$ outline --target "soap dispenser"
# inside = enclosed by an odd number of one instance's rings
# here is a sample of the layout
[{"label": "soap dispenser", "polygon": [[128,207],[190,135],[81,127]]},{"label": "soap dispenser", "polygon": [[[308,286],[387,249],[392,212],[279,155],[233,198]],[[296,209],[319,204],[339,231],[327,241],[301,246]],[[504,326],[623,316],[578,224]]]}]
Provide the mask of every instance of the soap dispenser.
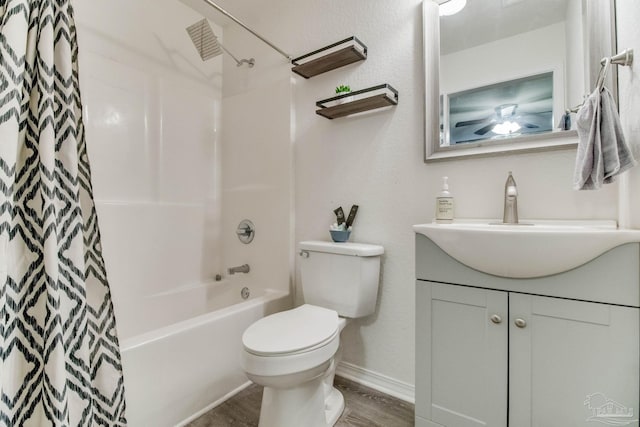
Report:
[{"label": "soap dispenser", "polygon": [[443,179],[443,183],[442,190],[439,195],[436,199],[436,213],[435,218],[437,223],[452,223],[454,216],[454,200],[452,195],[449,191],[448,181],[448,177],[444,176]]}]

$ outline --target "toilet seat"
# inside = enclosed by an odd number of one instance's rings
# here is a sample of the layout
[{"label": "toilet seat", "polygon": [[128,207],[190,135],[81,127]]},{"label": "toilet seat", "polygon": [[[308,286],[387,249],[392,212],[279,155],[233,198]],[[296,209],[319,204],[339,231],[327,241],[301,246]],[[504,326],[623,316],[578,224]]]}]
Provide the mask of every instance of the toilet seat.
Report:
[{"label": "toilet seat", "polygon": [[325,346],[339,334],[339,321],[337,313],[333,310],[306,304],[296,308],[264,317],[253,324],[244,332],[242,339],[245,350],[253,355],[262,356],[279,356],[303,353]]},{"label": "toilet seat", "polygon": [[268,377],[300,373],[317,367],[330,361],[338,349],[340,336],[340,324],[336,311],[306,304],[297,308],[268,316],[256,322],[245,331],[242,339],[244,347],[241,361],[243,369],[250,377],[255,376]]}]

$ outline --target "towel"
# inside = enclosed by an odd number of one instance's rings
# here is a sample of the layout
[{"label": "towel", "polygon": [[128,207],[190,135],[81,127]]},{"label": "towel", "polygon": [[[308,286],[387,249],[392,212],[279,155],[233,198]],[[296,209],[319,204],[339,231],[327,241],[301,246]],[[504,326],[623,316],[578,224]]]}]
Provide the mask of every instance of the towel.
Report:
[{"label": "towel", "polygon": [[579,139],[574,175],[574,190],[586,190],[599,189],[604,184],[613,182],[616,176],[624,172],[637,164],[631,150],[624,137],[615,102],[609,90],[603,86],[602,90],[597,89],[589,96],[577,114],[576,123]]}]

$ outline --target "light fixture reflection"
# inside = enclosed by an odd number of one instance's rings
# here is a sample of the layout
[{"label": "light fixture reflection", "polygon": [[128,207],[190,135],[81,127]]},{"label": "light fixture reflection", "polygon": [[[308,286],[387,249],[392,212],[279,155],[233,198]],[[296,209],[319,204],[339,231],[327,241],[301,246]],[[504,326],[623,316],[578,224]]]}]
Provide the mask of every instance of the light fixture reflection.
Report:
[{"label": "light fixture reflection", "polygon": [[467,0],[449,0],[439,4],[439,16],[448,16],[453,15],[459,12],[466,6]]},{"label": "light fixture reflection", "polygon": [[502,135],[506,135],[514,133],[521,129],[521,126],[517,122],[509,121],[505,121],[497,124],[493,127],[492,132]]}]

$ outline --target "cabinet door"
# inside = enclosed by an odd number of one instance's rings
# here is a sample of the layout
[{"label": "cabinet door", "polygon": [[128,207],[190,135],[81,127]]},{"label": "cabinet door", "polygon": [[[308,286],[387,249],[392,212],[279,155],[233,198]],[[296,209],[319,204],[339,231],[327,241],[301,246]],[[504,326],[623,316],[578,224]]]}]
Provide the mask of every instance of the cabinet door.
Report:
[{"label": "cabinet door", "polygon": [[[416,414],[439,425],[450,427],[469,427],[482,426],[501,427],[507,425],[507,400],[508,300],[507,293],[503,292],[426,282],[421,282],[430,293],[427,306],[418,306],[416,310],[429,310],[422,318],[425,324],[417,326],[420,340],[424,339],[425,348],[418,342],[419,356],[431,359],[423,365],[427,372],[417,372],[418,376],[424,375],[431,383],[425,387],[425,396],[416,396]],[[420,349],[425,351],[421,356]]]},{"label": "cabinet door", "polygon": [[552,427],[608,425],[637,425],[639,400],[639,309],[617,306],[519,294],[510,294],[510,354],[509,425],[521,427]]}]

